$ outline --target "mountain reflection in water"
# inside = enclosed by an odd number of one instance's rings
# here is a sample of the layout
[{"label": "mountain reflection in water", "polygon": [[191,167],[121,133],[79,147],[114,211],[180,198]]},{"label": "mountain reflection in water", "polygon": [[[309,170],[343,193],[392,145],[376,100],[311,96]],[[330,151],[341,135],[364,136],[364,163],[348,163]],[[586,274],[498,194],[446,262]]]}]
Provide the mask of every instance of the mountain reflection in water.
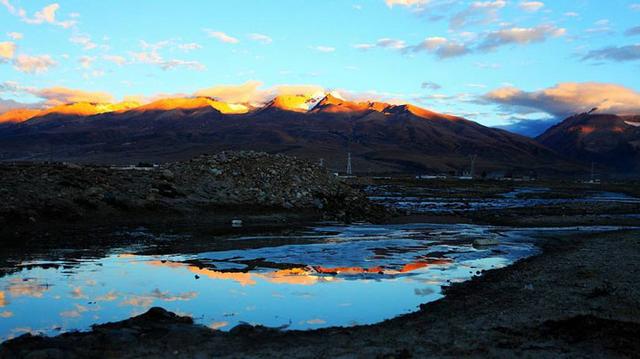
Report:
[{"label": "mountain reflection in water", "polygon": [[[468,279],[486,270],[505,266],[536,252],[532,238],[543,231],[468,225],[360,225],[313,228],[302,236],[309,244],[280,245],[258,248],[169,255],[136,255],[121,247],[103,258],[43,259],[18,264],[14,272],[0,278],[0,341],[29,332],[53,335],[72,330],[87,330],[92,324],[121,320],[144,312],[153,306],[160,306],[180,314],[192,316],[197,322],[215,329],[227,330],[242,322],[294,329],[304,329],[374,323],[416,310],[420,304],[442,298],[442,286]],[[485,248],[473,248],[472,241],[479,238],[498,239],[499,245]],[[232,241],[256,241],[261,237],[228,238]]]}]

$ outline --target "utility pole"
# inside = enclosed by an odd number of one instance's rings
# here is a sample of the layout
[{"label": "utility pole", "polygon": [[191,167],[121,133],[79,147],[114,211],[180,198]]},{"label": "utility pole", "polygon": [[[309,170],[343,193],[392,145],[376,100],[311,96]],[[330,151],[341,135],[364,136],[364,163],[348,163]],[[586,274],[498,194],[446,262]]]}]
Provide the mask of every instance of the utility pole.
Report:
[{"label": "utility pole", "polygon": [[471,156],[471,162],[470,173],[470,177],[473,178],[475,177],[475,162],[477,158],[477,154],[475,154]]},{"label": "utility pole", "polygon": [[348,152],[347,165],[346,171],[348,176],[352,175],[352,167],[351,152]]}]

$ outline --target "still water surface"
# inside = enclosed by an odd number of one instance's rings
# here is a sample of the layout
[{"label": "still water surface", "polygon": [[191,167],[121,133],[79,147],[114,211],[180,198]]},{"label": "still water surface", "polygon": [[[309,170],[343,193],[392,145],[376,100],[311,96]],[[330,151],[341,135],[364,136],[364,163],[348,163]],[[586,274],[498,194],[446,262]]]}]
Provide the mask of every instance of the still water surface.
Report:
[{"label": "still water surface", "polygon": [[[537,252],[532,238],[550,231],[469,225],[441,225],[413,224],[377,226],[369,225],[313,227],[299,236],[306,244],[277,245],[278,237],[268,238],[271,246],[252,249],[154,255],[132,255],[132,249],[120,248],[103,257],[29,261],[18,264],[15,272],[0,278],[0,341],[28,332],[53,335],[72,330],[88,330],[92,324],[121,320],[144,312],[153,306],[160,306],[180,314],[193,316],[197,323],[227,331],[240,322],[292,329],[305,329],[374,323],[416,310],[420,304],[442,298],[442,286],[468,279],[484,270],[503,267]],[[474,248],[473,241],[481,238],[498,239],[499,245]],[[263,241],[265,237],[228,238],[238,244]]]}]

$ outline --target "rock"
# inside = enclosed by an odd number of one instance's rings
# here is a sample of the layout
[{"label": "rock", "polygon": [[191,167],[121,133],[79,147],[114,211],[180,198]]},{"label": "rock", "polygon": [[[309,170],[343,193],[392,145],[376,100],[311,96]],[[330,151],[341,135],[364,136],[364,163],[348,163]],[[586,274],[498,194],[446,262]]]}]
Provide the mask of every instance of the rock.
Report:
[{"label": "rock", "polygon": [[174,179],[174,173],[171,171],[167,169],[166,169],[162,171],[162,177],[165,179],[170,180]]}]

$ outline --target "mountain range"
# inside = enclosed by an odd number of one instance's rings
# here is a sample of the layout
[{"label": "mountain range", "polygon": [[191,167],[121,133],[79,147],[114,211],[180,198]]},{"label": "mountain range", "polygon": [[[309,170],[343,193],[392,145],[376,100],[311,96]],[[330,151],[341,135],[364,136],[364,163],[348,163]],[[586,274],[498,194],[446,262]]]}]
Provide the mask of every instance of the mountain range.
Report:
[{"label": "mountain range", "polygon": [[606,114],[583,113],[572,116],[553,126],[536,138],[538,142],[570,158],[584,162],[594,162],[620,173],[635,173],[640,171],[640,116],[626,116]]},{"label": "mountain range", "polygon": [[358,102],[348,101],[333,92],[319,96],[282,95],[261,106],[225,103],[206,97],[163,99],[143,105],[131,102],[112,104],[78,103],[62,105],[43,110],[14,110],[0,115],[0,160],[49,160],[123,164],[142,162],[161,162],[191,158],[198,154],[229,150],[254,150],[286,154],[323,162],[330,170],[345,171],[348,153],[352,153],[353,172],[368,173],[460,173],[470,170],[473,157],[477,172],[508,171],[521,172],[581,172],[585,167],[570,159],[583,154],[561,146],[564,128],[556,126],[535,140],[503,130],[484,126],[460,117],[435,112],[409,104],[401,105],[370,101]]}]

